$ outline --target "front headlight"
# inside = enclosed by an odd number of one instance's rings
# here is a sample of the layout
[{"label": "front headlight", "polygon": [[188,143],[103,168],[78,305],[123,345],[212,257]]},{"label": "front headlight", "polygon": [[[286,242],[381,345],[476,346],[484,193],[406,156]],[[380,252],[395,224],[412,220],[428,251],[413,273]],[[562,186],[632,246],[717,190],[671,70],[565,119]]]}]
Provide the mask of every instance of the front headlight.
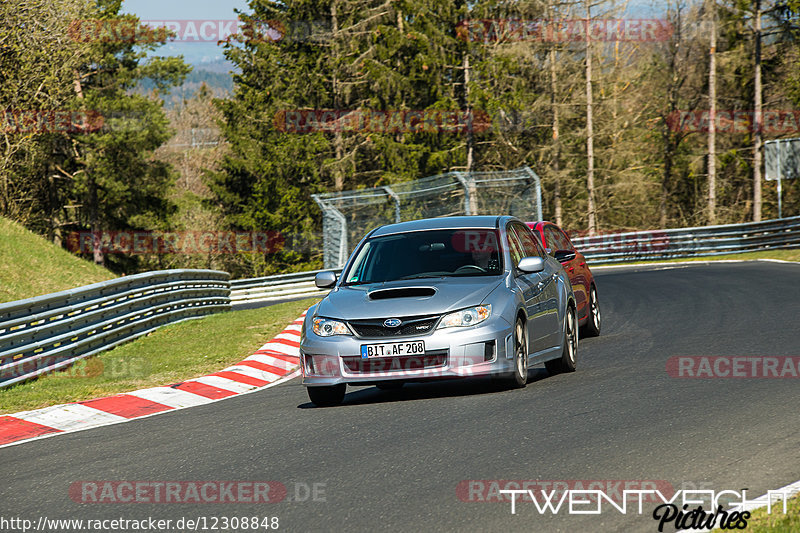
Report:
[{"label": "front headlight", "polygon": [[351,332],[343,322],[331,319],[323,318],[314,318],[312,324],[312,329],[315,334],[322,337],[327,337],[337,335],[351,335]]},{"label": "front headlight", "polygon": [[452,327],[460,327],[473,326],[482,322],[489,318],[491,314],[491,305],[483,305],[454,312],[444,316],[437,329]]}]

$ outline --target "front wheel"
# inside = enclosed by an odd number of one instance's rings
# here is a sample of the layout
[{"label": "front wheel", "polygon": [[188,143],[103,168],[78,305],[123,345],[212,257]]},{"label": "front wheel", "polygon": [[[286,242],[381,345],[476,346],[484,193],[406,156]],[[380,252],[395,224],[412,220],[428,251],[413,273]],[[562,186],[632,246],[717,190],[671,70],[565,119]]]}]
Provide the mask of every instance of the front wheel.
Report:
[{"label": "front wheel", "polygon": [[578,343],[576,313],[572,307],[568,307],[565,322],[564,346],[562,351],[562,355],[560,358],[544,362],[549,374],[553,375],[561,373],[572,372],[576,371],[576,355]]},{"label": "front wheel", "polygon": [[527,331],[523,320],[520,318],[516,321],[514,337],[514,371],[512,372],[511,385],[517,388],[523,388],[527,385],[528,369]]},{"label": "front wheel", "polygon": [[601,327],[601,318],[596,288],[592,285],[590,292],[588,319],[581,332],[583,337],[594,337],[599,336]]},{"label": "front wheel", "polygon": [[346,389],[346,384],[340,384],[339,385],[327,386],[311,386],[307,388],[308,395],[311,401],[316,405],[320,407],[326,407],[338,405],[343,401]]}]

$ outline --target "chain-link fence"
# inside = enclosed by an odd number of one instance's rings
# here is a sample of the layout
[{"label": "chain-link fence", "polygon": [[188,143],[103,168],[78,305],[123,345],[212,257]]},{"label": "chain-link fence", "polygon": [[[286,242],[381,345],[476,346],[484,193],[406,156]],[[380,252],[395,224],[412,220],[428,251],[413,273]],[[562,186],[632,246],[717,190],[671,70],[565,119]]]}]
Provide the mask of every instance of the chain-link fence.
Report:
[{"label": "chain-link fence", "polygon": [[313,195],[323,213],[324,268],[339,268],[343,266],[350,252],[367,232],[380,225],[417,219],[461,215],[514,215],[526,220],[542,220],[541,184],[538,175],[526,166],[514,170],[489,172],[452,172],[387,186]]}]

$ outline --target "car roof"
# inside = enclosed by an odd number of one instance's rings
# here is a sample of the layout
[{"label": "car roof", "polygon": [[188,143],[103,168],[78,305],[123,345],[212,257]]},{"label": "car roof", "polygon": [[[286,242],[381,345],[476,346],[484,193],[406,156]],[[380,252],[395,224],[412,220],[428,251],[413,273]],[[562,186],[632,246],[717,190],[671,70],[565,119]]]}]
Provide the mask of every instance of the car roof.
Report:
[{"label": "car roof", "polygon": [[526,224],[529,228],[538,230],[542,229],[547,226],[554,226],[560,229],[555,223],[545,220],[543,221],[526,222]]},{"label": "car roof", "polygon": [[477,229],[494,229],[498,227],[501,219],[511,219],[514,217],[494,216],[459,216],[432,218],[417,220],[386,225],[380,227],[370,234],[371,237],[385,235],[408,232],[441,229],[472,228]]}]

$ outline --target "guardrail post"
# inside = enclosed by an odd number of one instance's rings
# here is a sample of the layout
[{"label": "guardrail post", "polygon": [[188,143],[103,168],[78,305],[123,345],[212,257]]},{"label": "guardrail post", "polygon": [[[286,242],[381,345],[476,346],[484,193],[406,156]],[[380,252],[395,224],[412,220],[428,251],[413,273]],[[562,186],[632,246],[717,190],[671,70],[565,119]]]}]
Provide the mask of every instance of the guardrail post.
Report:
[{"label": "guardrail post", "polygon": [[542,201],[542,196],[541,181],[538,175],[530,167],[526,166],[523,169],[529,176],[533,178],[535,186],[535,190],[534,192],[535,196],[536,212],[537,220],[543,220]]},{"label": "guardrail post", "polygon": [[395,204],[395,222],[397,223],[401,222],[401,217],[400,200],[398,195],[388,186],[381,187],[386,191],[389,196],[394,200]]},{"label": "guardrail post", "polygon": [[324,264],[326,268],[341,268],[346,260],[348,249],[347,221],[344,215],[340,211],[317,194],[312,194],[311,197],[320,207],[323,212],[323,231],[326,235],[330,233],[326,230],[326,215],[336,220],[339,224],[340,238],[337,253],[337,257],[333,257],[332,251],[323,245]]},{"label": "guardrail post", "polygon": [[452,172],[452,173],[456,179],[460,182],[464,189],[465,193],[464,205],[465,215],[469,216],[478,214],[477,201],[477,190],[474,181],[470,175],[457,171]]}]

